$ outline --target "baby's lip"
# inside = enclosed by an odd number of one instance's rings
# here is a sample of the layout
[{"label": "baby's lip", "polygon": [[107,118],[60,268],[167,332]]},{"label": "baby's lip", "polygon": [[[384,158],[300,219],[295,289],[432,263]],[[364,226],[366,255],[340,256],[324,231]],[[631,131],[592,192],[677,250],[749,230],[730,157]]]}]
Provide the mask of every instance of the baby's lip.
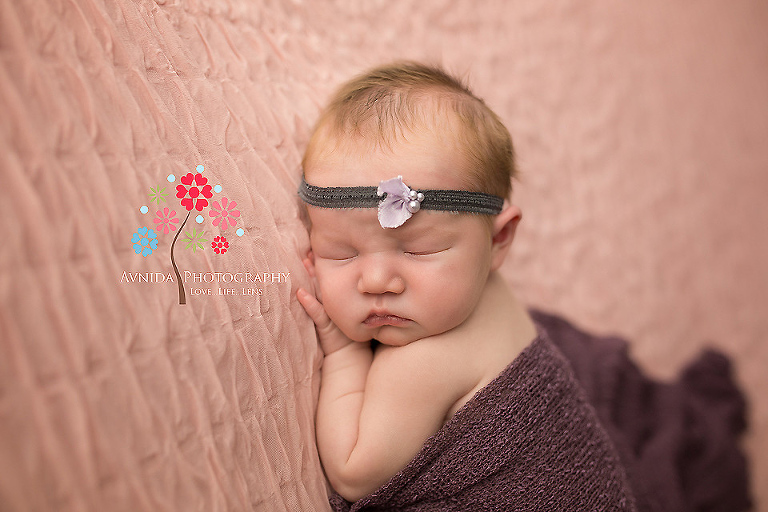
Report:
[{"label": "baby's lip", "polygon": [[390,313],[385,311],[379,311],[375,312],[371,312],[368,317],[364,320],[364,324],[371,327],[378,327],[387,325],[392,326],[403,326],[412,321],[410,320]]}]

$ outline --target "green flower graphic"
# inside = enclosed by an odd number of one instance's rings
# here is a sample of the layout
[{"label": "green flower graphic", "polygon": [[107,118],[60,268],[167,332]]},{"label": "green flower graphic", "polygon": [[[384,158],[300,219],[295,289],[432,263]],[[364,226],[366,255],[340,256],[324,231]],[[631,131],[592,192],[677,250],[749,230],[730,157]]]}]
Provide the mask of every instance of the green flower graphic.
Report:
[{"label": "green flower graphic", "polygon": [[155,187],[150,189],[151,191],[149,194],[150,198],[150,202],[155,201],[158,207],[160,202],[165,200],[166,195],[167,197],[166,187],[160,188],[160,184]]},{"label": "green flower graphic", "polygon": [[182,241],[186,242],[186,249],[192,249],[195,253],[198,249],[203,250],[208,241],[207,239],[203,238],[204,233],[201,229],[198,233],[197,228],[193,228],[192,233],[185,232],[185,237]]}]

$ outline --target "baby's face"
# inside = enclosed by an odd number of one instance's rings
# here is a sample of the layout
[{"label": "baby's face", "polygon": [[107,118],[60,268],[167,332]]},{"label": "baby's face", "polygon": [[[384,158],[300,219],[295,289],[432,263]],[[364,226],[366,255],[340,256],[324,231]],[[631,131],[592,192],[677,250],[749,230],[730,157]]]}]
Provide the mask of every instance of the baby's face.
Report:
[{"label": "baby's face", "polygon": [[[481,216],[422,210],[417,212],[399,228],[385,230],[379,223],[376,209],[330,209],[307,206],[311,222],[311,243],[316,277],[320,288],[320,297],[329,316],[348,337],[356,341],[375,339],[388,345],[404,345],[416,340],[445,332],[461,324],[476,307],[491,270],[492,248],[489,228]],[[453,150],[427,140],[400,144],[394,151],[337,152],[315,159],[305,173],[309,184],[321,186],[349,186],[378,185],[379,181],[402,175],[403,181],[413,189],[462,189],[455,167],[462,163]]]}]

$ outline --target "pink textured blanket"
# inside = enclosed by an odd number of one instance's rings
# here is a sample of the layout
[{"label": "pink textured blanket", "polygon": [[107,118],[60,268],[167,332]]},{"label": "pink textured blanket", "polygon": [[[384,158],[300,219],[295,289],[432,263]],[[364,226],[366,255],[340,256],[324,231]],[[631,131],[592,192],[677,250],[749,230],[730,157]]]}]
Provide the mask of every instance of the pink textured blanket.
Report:
[{"label": "pink textured blanket", "polygon": [[592,337],[553,315],[533,313],[540,330],[538,338],[489,385],[474,396],[443,428],[430,438],[411,463],[376,492],[351,505],[336,494],[330,501],[336,511],[379,510],[427,511],[506,510],[546,510],[741,511],[749,507],[745,464],[736,441],[744,426],[744,402],[731,380],[726,358],[708,352],[675,384],[661,384],[644,376],[627,356],[626,345],[621,339]]}]

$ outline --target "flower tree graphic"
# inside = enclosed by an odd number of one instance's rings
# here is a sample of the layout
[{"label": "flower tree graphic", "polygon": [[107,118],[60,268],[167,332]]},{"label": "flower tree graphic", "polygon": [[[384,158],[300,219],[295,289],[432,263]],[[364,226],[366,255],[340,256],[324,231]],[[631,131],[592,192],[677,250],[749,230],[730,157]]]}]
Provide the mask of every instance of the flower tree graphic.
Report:
[{"label": "flower tree graphic", "polygon": [[[211,186],[207,177],[203,176],[204,166],[199,164],[194,172],[190,172],[179,178],[180,183],[176,187],[176,197],[187,213],[180,225],[176,210],[167,206],[157,210],[154,220],[155,229],[143,225],[133,233],[131,241],[136,254],[146,258],[158,249],[158,233],[168,235],[175,232],[170,248],[170,259],[178,282],[179,304],[186,304],[186,292],[174,256],[175,246],[177,241],[193,212],[197,212],[195,219],[196,224],[204,224],[205,218],[201,213],[209,207],[208,217],[213,218],[212,225],[219,228],[222,232],[235,227],[240,217],[240,211],[236,209],[237,203],[223,196],[218,200],[213,199],[214,193],[221,193],[222,189],[221,185]],[[186,243],[186,248],[195,252],[204,250],[209,240],[205,238],[205,230],[194,227],[191,232],[184,232],[185,236],[182,240]],[[213,251],[219,256],[229,251],[229,242],[223,234],[214,238],[210,245]],[[166,187],[157,186],[149,189],[150,204],[154,201],[159,209],[161,202],[166,202]],[[171,185],[178,178],[173,174],[169,174],[166,179]],[[144,204],[140,209],[141,214],[147,214],[150,208]],[[237,236],[243,236],[244,228],[237,228],[236,232]]]}]

